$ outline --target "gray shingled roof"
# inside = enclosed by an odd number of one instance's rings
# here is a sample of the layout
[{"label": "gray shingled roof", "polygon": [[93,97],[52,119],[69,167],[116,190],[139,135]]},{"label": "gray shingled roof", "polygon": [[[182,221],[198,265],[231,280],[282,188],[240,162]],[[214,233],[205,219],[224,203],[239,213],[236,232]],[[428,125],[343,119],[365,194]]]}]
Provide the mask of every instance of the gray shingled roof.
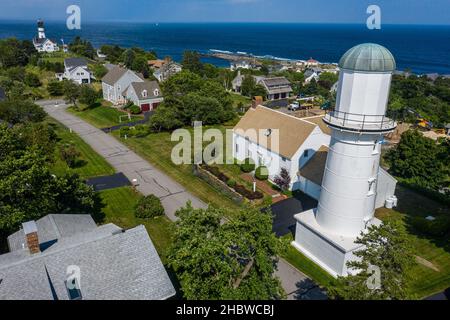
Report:
[{"label": "gray shingled roof", "polygon": [[[35,222],[38,228],[38,236],[41,244],[45,244],[54,240],[64,237],[70,237],[80,233],[90,232],[96,228],[96,224],[90,215],[81,215],[59,214],[51,214],[53,215],[48,215]],[[7,238],[10,251],[20,250],[27,247],[23,230],[21,229]]]},{"label": "gray shingled roof", "polygon": [[290,82],[284,77],[275,77],[273,78],[266,78],[262,80],[266,85],[267,87],[282,86],[290,86]]},{"label": "gray shingled roof", "polygon": [[88,63],[88,61],[84,58],[68,58],[64,60],[64,65],[65,63],[66,68],[71,69],[77,67],[87,67]]},{"label": "gray shingled roof", "polygon": [[[147,232],[143,226],[138,227],[125,231],[113,224],[107,224],[86,232],[79,232],[71,236],[61,237],[52,245],[44,251],[33,255],[26,249],[17,250],[0,256],[0,300],[68,300],[69,296],[65,284],[67,267],[74,265],[80,268],[80,279],[81,293],[84,300],[153,300],[166,299],[175,295],[175,290]],[[66,224],[55,222],[64,230],[68,228]],[[73,233],[73,228],[69,228],[68,233]]]},{"label": "gray shingled roof", "polygon": [[340,60],[339,65],[340,69],[368,72],[393,72],[396,68],[396,62],[391,52],[381,45],[370,43],[364,43],[356,46],[347,51]]},{"label": "gray shingled roof", "polygon": [[[129,70],[120,66],[115,66],[102,78],[102,82],[104,82],[112,86],[128,71]],[[140,74],[139,73],[135,73],[138,77],[144,80],[144,77]]]},{"label": "gray shingled roof", "polygon": [[[143,82],[135,82],[131,83],[131,86],[137,95],[139,100],[144,100],[162,97],[161,90],[157,82],[158,81],[145,81]],[[147,97],[143,97],[142,92],[147,89]],[[159,91],[159,95],[155,96],[154,92],[156,89]]]}]

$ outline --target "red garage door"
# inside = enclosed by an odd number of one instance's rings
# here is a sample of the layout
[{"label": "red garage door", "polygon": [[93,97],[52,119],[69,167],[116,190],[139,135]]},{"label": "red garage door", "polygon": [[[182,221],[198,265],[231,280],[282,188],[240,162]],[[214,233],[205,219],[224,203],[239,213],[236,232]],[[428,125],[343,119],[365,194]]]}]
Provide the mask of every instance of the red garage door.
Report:
[{"label": "red garage door", "polygon": [[156,108],[158,107],[160,103],[153,103],[152,110],[158,109]]},{"label": "red garage door", "polygon": [[150,111],[150,104],[142,104],[141,107],[142,112],[146,112]]}]

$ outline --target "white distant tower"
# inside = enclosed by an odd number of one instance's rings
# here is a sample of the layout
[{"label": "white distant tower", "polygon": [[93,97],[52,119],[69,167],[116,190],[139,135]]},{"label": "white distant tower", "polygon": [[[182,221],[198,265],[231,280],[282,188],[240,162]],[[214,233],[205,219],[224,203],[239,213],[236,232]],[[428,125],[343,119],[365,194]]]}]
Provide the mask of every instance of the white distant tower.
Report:
[{"label": "white distant tower", "polygon": [[392,74],[396,67],[394,56],[385,48],[376,44],[361,44],[347,51],[341,59],[339,65],[341,69],[335,110],[328,113],[323,120],[332,130],[332,135],[322,185],[318,208],[295,215],[297,222],[294,246],[333,275],[347,275],[350,271],[346,266],[348,260],[354,259],[353,252],[359,248],[355,243],[356,237],[371,224],[380,224],[379,220],[374,217],[377,180],[382,142],[385,134],[393,131],[396,127],[396,122],[385,116],[388,100]]},{"label": "white distant tower", "polygon": [[40,39],[44,39],[46,38],[44,25],[44,21],[40,19],[39,19],[37,23],[38,27],[38,38]]}]

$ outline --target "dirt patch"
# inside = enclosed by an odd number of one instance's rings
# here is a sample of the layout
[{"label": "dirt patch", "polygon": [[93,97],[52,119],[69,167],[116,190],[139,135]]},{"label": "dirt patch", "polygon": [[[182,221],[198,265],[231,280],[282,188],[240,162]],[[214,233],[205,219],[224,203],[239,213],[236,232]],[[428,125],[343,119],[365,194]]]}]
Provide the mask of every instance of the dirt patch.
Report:
[{"label": "dirt patch", "polygon": [[[272,188],[266,181],[262,181],[255,179],[257,188],[258,189],[267,195],[271,196],[272,198],[272,202],[275,203],[283,200],[287,198],[287,196],[281,194]],[[240,177],[244,180],[253,184],[254,180],[253,176],[249,174],[245,173],[240,175]]]},{"label": "dirt patch", "polygon": [[437,272],[440,272],[440,269],[434,265],[434,264],[427,260],[419,256],[415,256],[416,262],[420,264]]}]

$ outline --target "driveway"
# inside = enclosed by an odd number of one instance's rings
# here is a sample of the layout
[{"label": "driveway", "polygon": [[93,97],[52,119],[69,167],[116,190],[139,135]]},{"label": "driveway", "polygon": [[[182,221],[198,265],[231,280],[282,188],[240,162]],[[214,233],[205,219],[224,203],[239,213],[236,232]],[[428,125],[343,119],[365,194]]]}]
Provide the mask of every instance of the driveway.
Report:
[{"label": "driveway", "polygon": [[194,208],[205,208],[208,206],[199,199],[191,194],[182,186],[166,175],[113,137],[66,111],[67,106],[64,101],[52,100],[36,101],[51,117],[52,117],[63,124],[77,134],[99,154],[103,157],[114,167],[117,172],[122,172],[131,181],[137,178],[137,190],[144,195],[148,195],[153,194],[160,198],[165,210],[166,214],[172,221],[176,220],[175,212],[180,208],[185,206],[189,200]]},{"label": "driveway", "polygon": [[125,127],[133,127],[133,126],[146,124],[154,113],[154,111],[144,112],[144,119],[136,121],[124,123],[119,125],[117,125],[110,127],[105,128],[101,128],[102,131],[106,133],[109,133],[113,131],[120,130],[120,128]]},{"label": "driveway", "polygon": [[317,208],[317,201],[302,192],[296,191],[293,197],[276,203],[271,206],[272,212],[274,216],[273,223],[273,232],[279,237],[283,236],[289,233],[294,234],[296,221],[294,215],[313,208]]},{"label": "driveway", "polygon": [[299,271],[285,260],[280,257],[277,266],[278,268],[275,274],[280,280],[281,284],[287,295],[287,300],[328,300],[326,293],[310,279],[305,275]]},{"label": "driveway", "polygon": [[120,172],[109,176],[104,176],[96,177],[86,180],[86,184],[91,186],[93,187],[95,191],[99,191],[108,190],[112,189],[131,185],[131,183],[128,179],[124,174]]}]

